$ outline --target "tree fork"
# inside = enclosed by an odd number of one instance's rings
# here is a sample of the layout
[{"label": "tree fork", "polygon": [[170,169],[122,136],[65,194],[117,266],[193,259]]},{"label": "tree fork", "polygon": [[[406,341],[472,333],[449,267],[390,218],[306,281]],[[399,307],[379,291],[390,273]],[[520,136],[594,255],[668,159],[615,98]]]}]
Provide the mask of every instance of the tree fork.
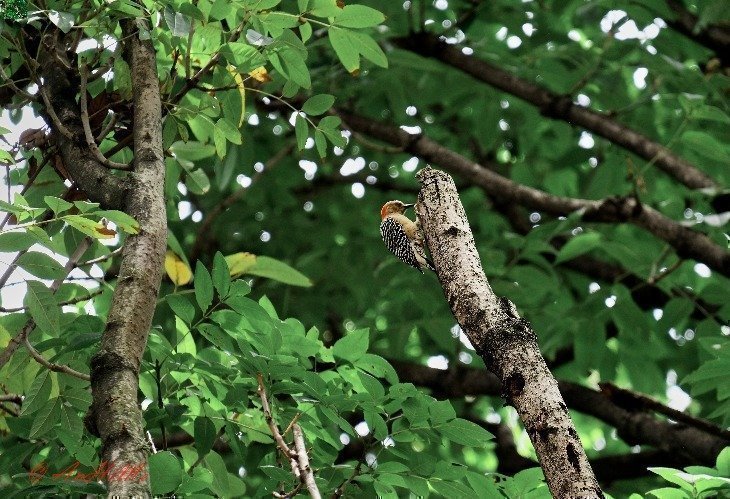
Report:
[{"label": "tree fork", "polygon": [[596,479],[559,390],[557,382],[550,372],[539,350],[535,334],[528,322],[520,317],[511,301],[495,295],[485,276],[468,222],[453,179],[446,173],[427,167],[416,175],[421,185],[416,210],[446,298],[455,317],[487,367],[499,377],[504,388],[503,396],[507,403],[515,407],[533,444],[552,495],[557,498],[604,498]]}]

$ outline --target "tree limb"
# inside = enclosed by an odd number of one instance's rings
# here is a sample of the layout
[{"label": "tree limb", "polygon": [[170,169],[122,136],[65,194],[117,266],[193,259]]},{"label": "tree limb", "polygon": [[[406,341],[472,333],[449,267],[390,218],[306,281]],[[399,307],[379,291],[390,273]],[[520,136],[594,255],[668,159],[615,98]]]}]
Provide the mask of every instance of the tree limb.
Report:
[{"label": "tree limb", "polygon": [[730,276],[730,253],[715,243],[706,235],[683,226],[650,207],[640,203],[633,197],[617,197],[600,200],[590,200],[557,196],[520,184],[489,170],[459,154],[444,147],[424,135],[412,135],[399,128],[358,115],[336,111],[348,127],[394,145],[403,146],[406,151],[462,177],[481,187],[489,195],[500,196],[527,207],[558,216],[566,216],[576,211],[582,212],[584,221],[608,223],[630,223],[642,228],[673,246],[679,255],[703,262],[713,269],[726,276]]},{"label": "tree limb", "polygon": [[696,42],[714,51],[726,67],[730,61],[728,54],[730,50],[730,27],[719,25],[709,25],[699,30],[695,30],[699,19],[695,15],[688,11],[680,0],[666,0],[666,3],[677,16],[675,19],[665,19],[667,25],[679,33]]},{"label": "tree limb", "polygon": [[[648,445],[693,463],[714,466],[717,456],[730,442],[719,435],[682,424],[675,424],[657,419],[650,413],[642,410],[630,411],[622,408],[601,392],[572,382],[560,380],[558,385],[567,406],[571,409],[594,417],[616,429],[619,436],[629,445]],[[498,377],[484,370],[460,366],[451,368],[446,371],[408,362],[389,360],[396,370],[401,382],[411,382],[419,386],[431,388],[437,398],[451,398],[482,395],[499,396],[504,390]]]},{"label": "tree limb", "polygon": [[43,84],[39,90],[46,103],[44,111],[48,116],[53,129],[53,135],[58,145],[66,169],[78,187],[93,201],[98,202],[105,208],[123,210],[128,184],[125,179],[111,173],[97,161],[93,154],[84,144],[79,110],[74,98],[78,89],[72,86],[64,66],[58,59],[55,48],[61,44],[58,29],[51,29],[49,34],[44,37],[39,58],[42,63],[40,67]]},{"label": "tree limb", "polygon": [[548,369],[540,353],[535,334],[528,322],[520,318],[511,302],[494,294],[485,277],[466,216],[453,181],[447,174],[427,167],[416,175],[422,187],[418,198],[417,213],[446,298],[456,319],[485,363],[503,381],[505,400],[517,410],[538,455],[549,488],[554,497],[587,498],[604,497],[592,470],[554,378]]},{"label": "tree limb", "polygon": [[582,127],[601,136],[649,161],[653,161],[659,168],[691,189],[718,187],[717,183],[708,175],[686,160],[678,156],[666,147],[622,124],[605,114],[573,104],[570,97],[559,95],[482,60],[463,54],[459,47],[444,43],[432,34],[420,33],[393,40],[396,45],[426,57],[431,57],[460,70],[487,84],[522,99],[538,108],[544,116],[564,121],[570,124]]},{"label": "tree limb", "polygon": [[[139,233],[129,236],[124,245],[118,279],[99,351],[91,358],[92,404],[84,420],[89,431],[102,438],[102,461],[108,462],[111,467],[147,467],[148,446],[142,426],[141,410],[137,400],[139,369],[147,341],[161,280],[167,233],[164,188],[165,167],[162,146],[161,105],[155,53],[151,40],[140,40],[137,26],[131,20],[122,23],[125,37],[124,55],[130,67],[134,98],[134,171],[128,177],[129,190],[125,204],[127,213],[136,219],[140,227]],[[131,479],[120,478],[108,482],[109,494],[122,497],[133,496],[150,496],[149,481],[138,476]]]},{"label": "tree limb", "polygon": [[79,69],[80,73],[80,117],[87,146],[97,161],[105,167],[110,169],[127,170],[131,170],[131,165],[115,162],[105,157],[96,144],[89,121],[87,102],[87,67],[82,67]]}]

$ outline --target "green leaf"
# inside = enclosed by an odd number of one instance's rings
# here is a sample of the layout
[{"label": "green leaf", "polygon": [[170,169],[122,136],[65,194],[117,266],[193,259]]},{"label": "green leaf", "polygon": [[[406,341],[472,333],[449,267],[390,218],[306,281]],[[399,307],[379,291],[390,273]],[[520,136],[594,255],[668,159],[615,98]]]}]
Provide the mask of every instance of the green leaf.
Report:
[{"label": "green leaf", "polygon": [[385,16],[377,10],[363,5],[346,5],[339,14],[335,18],[334,24],[348,28],[366,28],[380,24],[385,21]]},{"label": "green leaf", "polygon": [[578,256],[588,252],[594,249],[600,245],[602,241],[602,237],[600,233],[596,232],[590,232],[577,235],[570,239],[559,251],[555,261],[555,265],[570,260]]},{"label": "green leaf", "polygon": [[124,212],[116,210],[99,210],[96,214],[107,219],[115,224],[120,229],[129,234],[139,234],[139,223],[131,216]]},{"label": "green leaf", "polygon": [[458,418],[438,426],[439,432],[445,437],[453,442],[472,447],[481,447],[486,445],[488,441],[492,440],[495,437],[489,432],[478,425],[469,421]]},{"label": "green leaf", "polygon": [[186,296],[177,294],[170,294],[165,297],[165,299],[175,315],[181,318],[188,325],[192,323],[195,315],[195,309],[193,305]]},{"label": "green leaf", "polygon": [[34,439],[41,437],[51,430],[55,424],[59,421],[61,414],[61,403],[58,397],[55,397],[40,408],[34,420],[29,433],[29,438]]},{"label": "green leaf", "polygon": [[73,202],[75,207],[82,213],[89,213],[97,210],[99,206],[99,203],[95,203],[86,201],[79,200]]},{"label": "green leaf", "polygon": [[166,6],[164,10],[164,18],[174,37],[187,37],[191,29],[190,19],[186,16],[179,12],[175,12],[170,6]]},{"label": "green leaf", "polygon": [[730,116],[719,108],[708,105],[702,105],[693,109],[691,113],[692,118],[700,120],[713,121],[725,124],[730,124]]},{"label": "green leaf", "polygon": [[210,181],[207,175],[203,169],[200,168],[186,172],[185,185],[193,194],[202,195],[207,193],[210,188]]},{"label": "green leaf", "polygon": [[718,456],[716,460],[716,468],[719,472],[720,476],[730,477],[730,447],[725,447]]},{"label": "green leaf", "polygon": [[243,5],[246,10],[255,10],[259,11],[271,9],[279,4],[282,0],[243,0]]},{"label": "green leaf", "polygon": [[365,33],[359,32],[355,32],[353,35],[359,53],[368,60],[376,65],[385,68],[389,67],[386,55],[372,37]]},{"label": "green leaf", "polygon": [[222,54],[233,64],[240,73],[247,73],[266,64],[266,59],[256,48],[249,44],[244,42],[228,42],[221,50]]},{"label": "green leaf", "polygon": [[63,266],[57,261],[46,254],[33,251],[28,251],[19,257],[17,261],[17,266],[31,274],[42,279],[55,279],[64,278],[67,273]]},{"label": "green leaf", "polygon": [[245,271],[246,274],[259,276],[275,280],[289,285],[307,287],[312,286],[312,282],[305,275],[288,265],[276,259],[264,256],[257,256],[254,264]]},{"label": "green leaf", "polygon": [[308,11],[311,15],[319,17],[335,17],[343,10],[338,5],[337,0],[310,0],[308,3]]},{"label": "green leaf", "polygon": [[335,101],[335,97],[329,94],[318,94],[308,99],[302,106],[302,111],[308,115],[319,115],[323,114],[331,108]]},{"label": "green leaf", "polygon": [[210,487],[214,494],[215,494],[219,497],[233,497],[237,494],[232,493],[231,479],[227,470],[225,463],[220,455],[213,451],[208,453],[204,458],[203,463],[208,470],[213,474],[213,481]]},{"label": "green leaf", "polygon": [[351,362],[355,362],[365,354],[369,346],[369,333],[368,329],[361,329],[350,332],[346,335],[337,341],[333,347],[333,353],[335,357],[338,357]]},{"label": "green leaf", "polygon": [[45,202],[53,212],[56,216],[61,213],[73,207],[73,203],[69,202],[57,197],[53,196],[45,196],[44,199]]},{"label": "green leaf", "polygon": [[183,472],[177,458],[170,451],[162,451],[149,456],[149,467],[151,490],[153,495],[167,494],[175,490],[181,484]]},{"label": "green leaf", "polygon": [[273,38],[281,37],[285,29],[290,28],[295,28],[299,24],[298,16],[287,13],[286,12],[274,11],[258,15],[258,20],[264,25]]},{"label": "green leaf", "polygon": [[110,239],[116,236],[116,232],[110,229],[109,229],[99,222],[92,220],[81,215],[66,215],[61,218],[62,220],[75,229],[88,236],[98,239]]},{"label": "green leaf", "polygon": [[235,144],[240,145],[242,144],[242,139],[240,131],[238,128],[225,119],[221,118],[216,123],[215,128],[221,130],[227,140]]},{"label": "green leaf", "polygon": [[50,371],[43,369],[37,377],[33,381],[25,396],[22,407],[21,416],[31,414],[41,408],[49,400],[53,384]]},{"label": "green leaf", "polygon": [[203,312],[207,311],[212,303],[214,292],[213,283],[210,275],[208,271],[200,261],[198,261],[196,266],[194,278],[195,294],[196,300],[198,304]]},{"label": "green leaf", "polygon": [[74,25],[75,18],[73,14],[66,12],[61,12],[54,10],[48,11],[48,16],[49,20],[65,33],[68,33]]},{"label": "green leaf", "polygon": [[308,127],[306,119],[298,112],[295,119],[295,132],[298,150],[303,150],[305,146],[308,136]]},{"label": "green leaf", "polygon": [[214,125],[213,134],[213,138],[217,156],[222,159],[225,157],[227,144],[225,135],[222,130],[218,127]]},{"label": "green leaf", "polygon": [[688,499],[693,496],[691,496],[686,492],[680,489],[673,488],[667,487],[656,489],[647,492],[651,495],[660,499]]},{"label": "green leaf", "polygon": [[229,267],[224,257],[220,252],[216,252],[213,263],[212,280],[214,286],[219,296],[223,299],[228,296],[231,281]]},{"label": "green leaf", "polygon": [[37,281],[27,281],[27,291],[25,297],[24,302],[31,316],[40,330],[55,337],[60,334],[59,322],[60,320],[60,310],[51,291],[44,285]]},{"label": "green leaf", "polygon": [[304,59],[302,56],[300,51],[292,49],[286,49],[278,52],[285,70],[286,76],[300,86],[306,89],[311,88],[311,78]]},{"label": "green leaf", "polygon": [[469,499],[474,497],[473,491],[471,490],[462,483],[436,479],[430,479],[429,482],[436,492],[442,497],[447,497],[451,499],[457,499],[462,498]]},{"label": "green leaf", "polygon": [[195,446],[199,457],[207,454],[212,448],[217,436],[216,428],[212,420],[206,417],[196,417],[194,425],[194,432]]},{"label": "green leaf", "polygon": [[322,158],[326,157],[327,148],[326,137],[322,131],[316,128],[314,137],[315,139],[315,143],[318,154]]},{"label": "green leaf", "polygon": [[358,49],[355,44],[355,40],[350,30],[333,26],[329,29],[328,34],[329,40],[334,50],[340,61],[348,72],[353,73],[358,70],[360,66]]},{"label": "green leaf", "polygon": [[177,158],[193,162],[212,156],[215,152],[215,148],[209,144],[204,144],[200,142],[192,141],[185,142],[181,141],[176,141],[170,148],[170,152]]},{"label": "green leaf", "polygon": [[727,161],[727,148],[725,144],[719,142],[714,136],[704,132],[696,131],[686,131],[682,136],[682,142],[688,145],[694,152],[703,157],[723,163]]},{"label": "green leaf", "polygon": [[122,58],[115,58],[114,63],[114,73],[113,84],[115,89],[119,92],[121,97],[127,99],[132,98],[132,88],[131,73],[128,63]]},{"label": "green leaf", "polygon": [[0,252],[15,252],[28,249],[37,242],[37,239],[31,234],[27,232],[13,231],[0,233]]}]

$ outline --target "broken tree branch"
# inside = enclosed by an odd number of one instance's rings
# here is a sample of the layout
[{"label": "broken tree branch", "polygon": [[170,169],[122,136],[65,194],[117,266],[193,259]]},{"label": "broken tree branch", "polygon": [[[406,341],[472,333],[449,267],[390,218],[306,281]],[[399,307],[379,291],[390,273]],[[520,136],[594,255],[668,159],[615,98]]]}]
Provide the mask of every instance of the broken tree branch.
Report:
[{"label": "broken tree branch", "polygon": [[495,295],[486,279],[466,216],[453,181],[448,174],[427,167],[416,175],[422,187],[418,197],[417,212],[440,281],[453,314],[487,366],[503,383],[505,400],[515,407],[535,448],[549,488],[555,497],[598,498],[603,496],[559,390],[557,382],[550,372],[539,350],[535,334],[528,322],[521,318],[510,301]]}]

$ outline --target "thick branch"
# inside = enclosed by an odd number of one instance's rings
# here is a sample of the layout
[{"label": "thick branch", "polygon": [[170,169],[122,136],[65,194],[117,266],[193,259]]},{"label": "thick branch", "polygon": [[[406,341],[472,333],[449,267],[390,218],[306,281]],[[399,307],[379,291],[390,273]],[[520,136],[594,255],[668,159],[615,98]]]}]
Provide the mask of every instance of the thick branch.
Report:
[{"label": "thick branch", "polygon": [[666,19],[667,24],[673,29],[692,40],[712,50],[723,60],[723,64],[727,65],[730,61],[728,54],[730,50],[730,29],[728,26],[714,25],[710,25],[698,31],[695,30],[698,20],[697,16],[688,11],[680,0],[666,0],[666,3],[677,16],[674,20]]},{"label": "thick branch", "polygon": [[[162,145],[161,108],[155,53],[150,40],[141,40],[135,26],[129,21],[122,26],[126,39],[125,58],[130,66],[134,97],[134,170],[128,177],[129,191],[125,211],[139,222],[140,230],[138,234],[129,236],[124,246],[117,284],[99,350],[91,359],[91,370],[93,402],[86,420],[88,428],[102,439],[102,460],[114,467],[120,466],[146,469],[147,449],[148,445],[143,432],[140,409],[137,398],[139,368],[148,337],[161,280],[167,233],[164,199],[164,176],[165,170]],[[149,483],[137,476],[130,480],[121,479],[108,482],[109,495],[125,496],[149,496]]]},{"label": "thick branch", "polygon": [[561,498],[595,498],[603,496],[557,385],[539,350],[535,334],[527,322],[520,318],[511,302],[494,294],[485,277],[466,216],[453,181],[447,174],[427,167],[419,172],[417,177],[422,186],[418,199],[417,212],[445,295],[455,317],[485,363],[500,379],[505,388],[504,398],[517,410],[536,451],[549,488],[553,496]]},{"label": "thick branch", "polygon": [[431,57],[460,70],[483,82],[526,101],[535,106],[547,117],[564,121],[572,125],[579,126],[599,135],[649,161],[653,161],[658,167],[690,188],[702,188],[717,187],[715,181],[692,164],[662,145],[618,122],[608,115],[573,104],[569,97],[558,95],[540,86],[522,79],[513,74],[482,60],[464,54],[459,47],[443,43],[433,35],[421,33],[395,40],[396,45],[424,56]]},{"label": "thick branch", "polygon": [[640,204],[632,197],[622,197],[594,200],[560,197],[512,181],[444,147],[423,135],[412,135],[396,127],[361,116],[338,111],[338,114],[350,128],[367,134],[382,141],[403,147],[404,150],[460,176],[481,187],[488,195],[500,197],[536,210],[559,216],[566,216],[580,209],[586,221],[613,223],[627,222],[643,228],[673,246],[680,256],[701,261],[726,276],[730,276],[730,253],[703,234],[683,226],[650,207]]},{"label": "thick branch", "polygon": [[[559,381],[558,385],[567,406],[571,409],[594,417],[615,428],[619,436],[629,445],[651,445],[657,449],[694,463],[713,466],[719,454],[730,442],[719,435],[681,424],[674,424],[655,418],[651,413],[644,411],[629,411],[614,403],[606,394],[572,382]],[[446,371],[406,362],[390,360],[391,364],[395,367],[402,382],[411,382],[419,386],[431,388],[437,398],[450,398],[481,395],[498,396],[503,392],[502,384],[494,374],[479,369],[464,367],[452,368]]]},{"label": "thick branch", "polygon": [[[56,47],[61,43],[58,38],[59,30],[53,30],[53,34],[46,35],[42,44],[41,61],[41,75],[43,79],[41,94],[48,96],[48,107],[43,111],[49,116],[55,116],[55,119],[49,119],[53,129],[53,135],[60,149],[65,168],[79,189],[83,191],[92,201],[99,202],[103,207],[111,209],[123,209],[128,185],[125,179],[111,173],[97,161],[94,155],[86,146],[78,107],[74,99],[78,89],[71,84],[64,65],[59,61]],[[60,131],[65,129],[70,135],[70,139]],[[53,125],[57,118],[61,128]]]}]

